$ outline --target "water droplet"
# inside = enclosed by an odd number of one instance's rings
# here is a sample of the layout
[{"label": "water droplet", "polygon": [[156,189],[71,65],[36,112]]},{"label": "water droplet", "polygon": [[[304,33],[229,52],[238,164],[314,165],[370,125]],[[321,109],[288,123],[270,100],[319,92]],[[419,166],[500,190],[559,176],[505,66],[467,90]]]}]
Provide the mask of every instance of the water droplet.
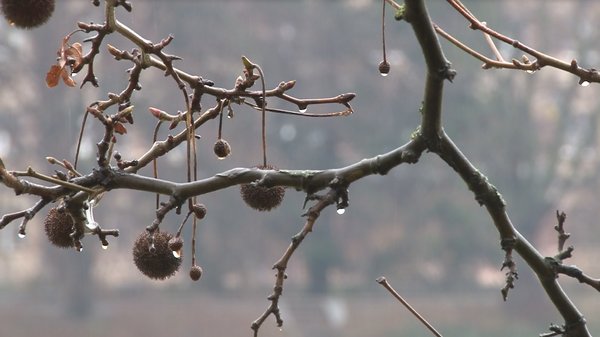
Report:
[{"label": "water droplet", "polygon": [[590,82],[585,80],[580,80],[579,83],[580,86],[585,87],[589,86],[590,84]]},{"label": "water droplet", "polygon": [[279,330],[281,332],[283,332],[283,328],[280,327]]},{"label": "water droplet", "polygon": [[345,213],[345,209],[344,208],[340,208],[338,209],[337,210],[337,214],[342,215]]},{"label": "water droplet", "polygon": [[535,72],[535,70],[527,70],[526,72],[530,74],[536,73]]},{"label": "water droplet", "polygon": [[231,119],[233,116],[230,114],[228,114],[227,117],[229,119]]},{"label": "water droplet", "polygon": [[80,246],[75,249],[79,252],[82,252],[83,251],[83,247],[81,246]]},{"label": "water droplet", "polygon": [[104,244],[102,244],[102,248],[103,250],[107,250],[108,248],[108,243]]},{"label": "water droplet", "polygon": [[379,74],[383,77],[386,77],[390,74],[388,73],[381,73]]},{"label": "water droplet", "polygon": [[26,237],[26,233],[24,232],[20,232],[22,231],[18,232],[18,237],[22,239],[24,239]]},{"label": "water droplet", "polygon": [[172,251],[173,256],[178,259],[181,257],[180,251],[174,251],[176,250]]},{"label": "water droplet", "polygon": [[226,159],[227,156],[219,157],[218,155],[217,158],[218,160],[222,160]]},{"label": "water droplet", "polygon": [[299,112],[301,113],[305,113],[307,111],[307,107],[305,106],[300,106],[299,108]]}]

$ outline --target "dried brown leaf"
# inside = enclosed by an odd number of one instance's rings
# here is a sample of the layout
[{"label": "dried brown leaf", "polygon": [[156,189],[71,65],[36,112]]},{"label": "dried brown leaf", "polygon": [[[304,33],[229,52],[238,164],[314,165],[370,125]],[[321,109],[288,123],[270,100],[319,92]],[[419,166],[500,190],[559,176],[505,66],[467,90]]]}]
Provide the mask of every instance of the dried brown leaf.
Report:
[{"label": "dried brown leaf", "polygon": [[62,68],[61,70],[61,74],[63,81],[67,86],[74,87],[76,83],[75,82],[70,76],[68,72],[65,68]]},{"label": "dried brown leaf", "polygon": [[114,124],[114,131],[119,134],[123,135],[127,133],[127,129],[126,128],[122,123],[118,122]]},{"label": "dried brown leaf", "polygon": [[50,69],[46,75],[46,82],[48,87],[51,88],[57,86],[59,82],[59,80],[61,76],[62,68],[58,65],[52,65]]},{"label": "dried brown leaf", "polygon": [[76,68],[82,63],[83,59],[82,47],[81,43],[77,42],[70,46],[65,50],[64,54],[67,60],[71,59],[75,61],[71,64],[71,68]]}]

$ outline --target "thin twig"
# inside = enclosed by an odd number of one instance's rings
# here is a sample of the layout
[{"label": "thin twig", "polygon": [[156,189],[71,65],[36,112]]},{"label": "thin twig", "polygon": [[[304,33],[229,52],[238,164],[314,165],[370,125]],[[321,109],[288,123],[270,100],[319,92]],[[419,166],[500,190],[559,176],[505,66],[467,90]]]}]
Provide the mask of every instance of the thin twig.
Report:
[{"label": "thin twig", "polygon": [[521,67],[526,64],[513,59],[513,62],[518,69],[529,70],[536,70],[544,66],[548,66],[562,70],[573,74],[580,78],[579,83],[590,82],[600,82],[600,72],[594,68],[586,69],[579,66],[576,60],[564,61],[551,56],[526,45],[517,40],[502,34],[490,28],[485,24],[474,16],[467,8],[467,7],[458,0],[447,0],[448,3],[470,23],[470,28],[481,31],[486,34],[515,48],[520,50],[536,58],[536,62],[530,63],[537,67],[537,69],[528,69]]},{"label": "thin twig", "polygon": [[[497,60],[501,62],[505,62],[505,61],[502,55],[494,43],[492,39],[488,33],[483,32],[484,37],[488,45],[496,57]],[[486,22],[482,22],[482,24],[487,25],[487,23]]]},{"label": "thin twig", "polygon": [[65,181],[48,176],[37,172],[30,167],[29,167],[24,175],[24,176],[28,176],[36,178],[40,180],[52,183],[72,190],[79,191],[88,192],[86,193],[93,194],[97,192],[93,189],[72,183],[71,182]]},{"label": "thin twig", "polygon": [[254,332],[254,336],[258,337],[258,331],[263,323],[271,314],[275,316],[277,322],[277,326],[282,327],[283,321],[280,315],[280,310],[278,304],[279,299],[283,292],[283,286],[284,282],[287,277],[286,270],[290,259],[304,239],[312,230],[315,222],[323,209],[337,201],[340,191],[336,188],[332,187],[327,194],[319,198],[319,201],[306,212],[307,219],[301,231],[294,235],[290,244],[280,259],[274,264],[273,269],[277,270],[276,279],[272,294],[268,298],[271,303],[264,313],[251,324],[251,328]]},{"label": "thin twig", "polygon": [[557,209],[556,214],[558,224],[553,228],[557,231],[558,235],[558,252],[562,252],[565,244],[566,240],[570,238],[570,233],[566,233],[564,229],[564,225],[566,218],[566,213],[562,212],[559,212]]},{"label": "thin twig", "polygon": [[398,301],[402,304],[423,324],[437,337],[443,337],[430,323],[411,306],[405,299],[401,297],[395,289],[390,285],[385,277],[381,275],[376,281],[392,294]]}]

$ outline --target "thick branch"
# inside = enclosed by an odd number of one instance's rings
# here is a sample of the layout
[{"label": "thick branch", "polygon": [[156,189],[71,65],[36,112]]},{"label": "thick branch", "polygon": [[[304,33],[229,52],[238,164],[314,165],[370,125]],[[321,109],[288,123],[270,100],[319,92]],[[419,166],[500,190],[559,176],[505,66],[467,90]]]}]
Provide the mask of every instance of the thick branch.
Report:
[{"label": "thick branch", "polygon": [[[410,22],[420,43],[426,61],[428,73],[422,115],[422,136],[425,140],[429,150],[437,154],[460,175],[474,195],[480,205],[485,206],[503,240],[514,240],[514,250],[521,255],[538,277],[549,297],[562,316],[569,327],[568,335],[577,336],[590,336],[582,315],[561,288],[551,267],[542,256],[514,227],[505,210],[505,203],[500,194],[494,186],[488,182],[486,177],[473,166],[441,128],[441,103],[444,79],[451,79],[449,64],[444,57],[423,0],[406,0],[406,20]],[[490,34],[485,25],[481,25],[480,29]],[[464,10],[460,13],[469,13]]]},{"label": "thick branch", "polygon": [[410,23],[421,46],[427,67],[427,74],[422,114],[421,130],[427,141],[435,143],[439,138],[442,127],[442,120],[441,116],[443,91],[443,81],[446,80],[452,81],[456,73],[451,67],[450,63],[443,54],[441,47],[423,0],[407,0],[406,5],[405,20]]},{"label": "thick branch", "polygon": [[564,319],[567,326],[573,327],[568,336],[586,336],[590,336],[585,323],[583,316],[571,301],[558,283],[552,268],[538,251],[514,227],[505,210],[505,204],[496,188],[488,182],[486,177],[474,167],[460,151],[447,135],[443,134],[437,154],[461,176],[469,188],[475,195],[476,200],[487,209],[502,239],[514,238],[516,241],[514,247],[515,251],[521,256],[536,274],[549,297]]}]

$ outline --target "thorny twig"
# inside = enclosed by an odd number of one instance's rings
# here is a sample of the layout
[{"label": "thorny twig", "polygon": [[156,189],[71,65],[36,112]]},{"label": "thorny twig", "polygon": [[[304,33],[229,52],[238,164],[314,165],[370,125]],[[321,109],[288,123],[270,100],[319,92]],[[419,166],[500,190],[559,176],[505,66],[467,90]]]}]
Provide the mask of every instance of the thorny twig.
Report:
[{"label": "thorny twig", "polygon": [[275,263],[273,267],[276,271],[276,279],[272,294],[267,297],[271,303],[264,313],[252,323],[251,328],[254,332],[254,337],[258,336],[258,332],[261,326],[268,316],[273,315],[277,322],[277,326],[281,327],[283,323],[280,312],[279,305],[279,300],[283,292],[283,283],[287,277],[286,270],[290,259],[304,239],[312,230],[315,222],[323,209],[332,204],[337,202],[341,195],[346,194],[345,189],[340,190],[339,186],[332,186],[327,194],[318,197],[318,202],[310,208],[305,214],[307,217],[306,221],[301,231],[292,237],[292,241],[280,259]]},{"label": "thorny twig", "polygon": [[566,241],[566,240],[570,238],[570,233],[566,233],[564,230],[564,223],[566,219],[566,214],[563,212],[559,212],[557,209],[556,214],[558,224],[553,228],[557,231],[558,235],[558,250],[559,252],[563,251],[564,245]]},{"label": "thorny twig", "polygon": [[516,270],[516,263],[514,262],[512,254],[516,240],[513,238],[501,240],[501,247],[505,252],[505,256],[500,270],[509,269],[506,273],[505,284],[501,291],[504,302],[507,300],[509,290],[514,288],[514,283],[518,278],[518,274]]},{"label": "thorny twig", "polygon": [[566,218],[566,214],[557,210],[556,215],[558,223],[554,228],[558,234],[558,254],[553,257],[547,257],[546,259],[557,276],[560,274],[566,275],[576,279],[581,283],[587,284],[589,285],[598,291],[600,291],[600,279],[595,279],[585,274],[581,269],[574,265],[564,265],[563,261],[572,257],[572,252],[574,251],[574,247],[570,246],[565,249],[564,248],[565,241],[570,238],[570,233],[565,233],[564,226]]}]

